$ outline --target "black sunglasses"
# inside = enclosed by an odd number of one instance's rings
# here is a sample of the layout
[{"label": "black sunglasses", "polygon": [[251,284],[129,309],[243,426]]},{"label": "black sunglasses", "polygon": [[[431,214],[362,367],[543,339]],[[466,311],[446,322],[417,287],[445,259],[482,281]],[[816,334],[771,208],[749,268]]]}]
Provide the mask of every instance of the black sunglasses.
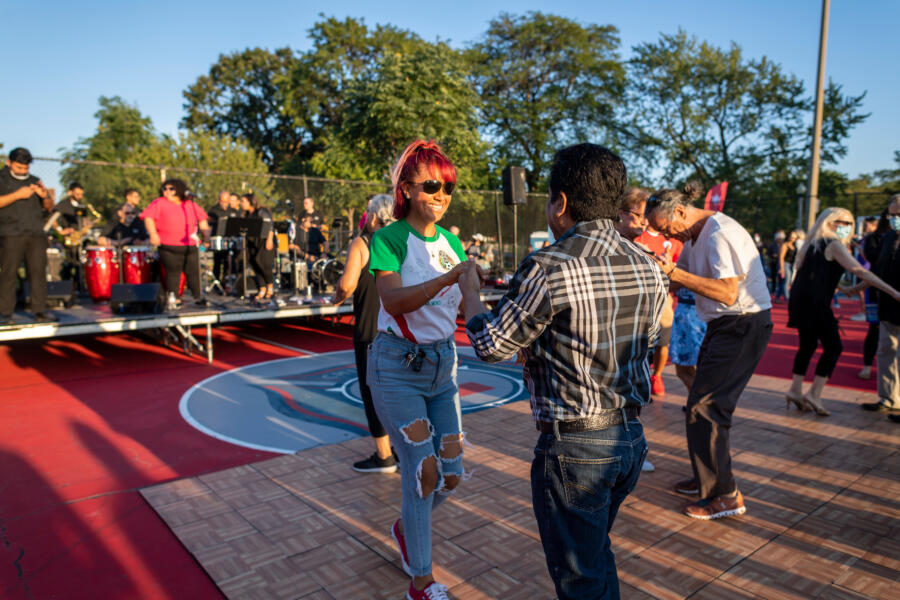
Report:
[{"label": "black sunglasses", "polygon": [[434,180],[428,180],[420,182],[410,182],[416,185],[421,185],[423,190],[427,194],[431,195],[436,194],[443,186],[443,190],[446,195],[451,195],[455,186],[455,182],[446,182],[442,184],[440,181]]},{"label": "black sunglasses", "polygon": [[170,186],[166,186],[162,188],[164,192],[165,191],[176,191],[176,189],[174,187]]}]

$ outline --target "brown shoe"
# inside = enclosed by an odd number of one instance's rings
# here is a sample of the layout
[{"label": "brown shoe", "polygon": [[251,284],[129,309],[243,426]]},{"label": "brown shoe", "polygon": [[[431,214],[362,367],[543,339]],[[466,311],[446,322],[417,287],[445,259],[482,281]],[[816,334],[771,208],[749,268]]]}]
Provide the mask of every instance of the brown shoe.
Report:
[{"label": "brown shoe", "polygon": [[686,495],[699,495],[699,484],[695,479],[691,478],[679,482],[674,485],[673,488],[675,492]]},{"label": "brown shoe", "polygon": [[704,520],[708,520],[741,515],[746,512],[741,493],[739,491],[733,496],[722,495],[709,500],[702,500],[696,503],[686,505],[683,510],[684,514],[692,518]]}]

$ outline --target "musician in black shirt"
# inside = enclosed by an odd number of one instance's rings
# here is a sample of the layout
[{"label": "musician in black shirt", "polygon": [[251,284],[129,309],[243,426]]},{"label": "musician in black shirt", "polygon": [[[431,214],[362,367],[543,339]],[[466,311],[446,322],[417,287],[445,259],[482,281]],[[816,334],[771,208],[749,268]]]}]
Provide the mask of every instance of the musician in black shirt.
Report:
[{"label": "musician in black shirt", "polygon": [[302,258],[310,262],[317,260],[324,252],[325,239],[319,228],[312,226],[312,218],[307,215],[301,215],[300,220],[300,226],[296,232],[294,242],[294,249],[298,251],[298,257]]},{"label": "musician in black shirt", "polygon": [[[233,196],[227,191],[221,191],[218,198],[218,203],[207,211],[212,236],[224,236],[225,222],[228,218],[238,216],[238,210],[232,208],[231,197]],[[213,272],[215,279],[221,282],[225,274],[229,251],[227,250],[215,250],[213,253],[214,262],[213,267]]]},{"label": "musician in black shirt", "polygon": [[261,206],[253,194],[241,195],[241,205],[245,218],[260,218],[263,222],[260,238],[247,237],[248,247],[249,265],[253,270],[262,280],[256,300],[263,300],[272,298],[274,294],[274,263],[275,253],[273,220],[271,212],[265,207]]},{"label": "musician in black shirt", "polygon": [[111,246],[142,245],[149,244],[149,235],[142,220],[136,217],[137,211],[130,203],[126,202],[117,211],[117,219],[109,222],[104,228],[98,241],[100,246]]},{"label": "musician in black shirt", "polygon": [[15,148],[10,151],[5,167],[0,170],[0,326],[16,325],[12,318],[15,307],[16,273],[19,265],[24,259],[31,290],[31,308],[36,322],[45,322],[57,320],[46,315],[47,297],[46,259],[47,236],[43,229],[44,224],[42,216],[44,201],[48,196],[47,190],[38,178],[29,174],[29,166],[33,159],[29,151],[24,148]]}]

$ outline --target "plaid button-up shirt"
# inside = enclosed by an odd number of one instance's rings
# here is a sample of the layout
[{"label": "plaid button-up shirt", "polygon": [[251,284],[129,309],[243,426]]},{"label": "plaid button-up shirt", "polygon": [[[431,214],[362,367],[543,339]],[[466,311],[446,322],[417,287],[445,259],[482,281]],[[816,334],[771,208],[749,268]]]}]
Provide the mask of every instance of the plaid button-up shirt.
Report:
[{"label": "plaid button-up shirt", "polygon": [[603,411],[648,403],[650,395],[648,349],[659,339],[659,322],[668,288],[668,280],[650,255],[619,235],[609,219],[579,223],[551,246],[533,253],[522,262],[512,280],[508,291],[492,311],[475,316],[467,324],[467,333],[474,349],[481,359],[491,362],[506,360],[523,349],[525,357],[523,375],[530,392],[534,418],[541,421],[570,420],[593,416]]}]

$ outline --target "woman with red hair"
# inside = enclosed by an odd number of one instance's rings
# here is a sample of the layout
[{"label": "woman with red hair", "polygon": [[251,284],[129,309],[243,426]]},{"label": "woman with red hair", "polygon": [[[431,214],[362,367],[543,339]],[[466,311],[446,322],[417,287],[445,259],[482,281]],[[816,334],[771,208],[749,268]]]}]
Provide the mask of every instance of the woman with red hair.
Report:
[{"label": "woman with red hair", "polygon": [[455,168],[436,143],[418,140],[407,147],[392,171],[395,222],[373,233],[370,249],[370,267],[381,302],[376,337],[369,350],[368,382],[372,389],[373,403],[399,458],[402,484],[401,518],[395,522],[390,532],[398,545],[404,570],[413,578],[406,597],[410,600],[446,600],[446,587],[433,580],[431,558],[431,513],[463,479],[463,439],[454,336],[461,295],[456,282],[465,268],[465,253],[458,238],[437,224],[449,206],[456,179]]}]

